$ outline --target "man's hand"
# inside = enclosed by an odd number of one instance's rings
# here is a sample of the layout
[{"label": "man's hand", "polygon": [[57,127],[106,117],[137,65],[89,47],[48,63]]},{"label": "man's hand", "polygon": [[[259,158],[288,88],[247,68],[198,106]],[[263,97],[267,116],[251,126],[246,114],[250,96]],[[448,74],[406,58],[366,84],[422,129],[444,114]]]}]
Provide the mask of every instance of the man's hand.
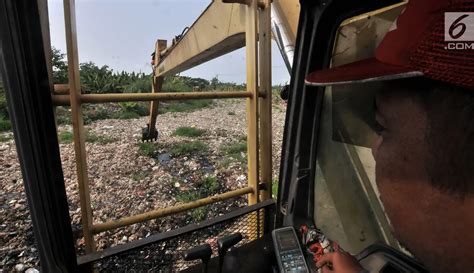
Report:
[{"label": "man's hand", "polygon": [[318,268],[322,268],[322,273],[360,273],[363,269],[359,264],[355,258],[349,254],[345,252],[331,252],[333,253],[328,253],[321,257],[321,258],[317,263]]}]

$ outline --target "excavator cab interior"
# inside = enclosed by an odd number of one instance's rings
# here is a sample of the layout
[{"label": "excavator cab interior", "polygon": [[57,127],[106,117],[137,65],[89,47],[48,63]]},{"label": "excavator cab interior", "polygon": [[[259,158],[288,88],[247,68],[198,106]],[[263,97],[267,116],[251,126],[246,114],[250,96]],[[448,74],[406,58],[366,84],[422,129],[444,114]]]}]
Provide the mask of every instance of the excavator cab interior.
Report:
[{"label": "excavator cab interior", "polygon": [[338,66],[373,56],[377,46],[404,8],[406,2],[386,1],[374,1],[350,2],[337,1],[301,1],[301,10],[295,60],[290,88],[280,178],[280,189],[277,208],[277,226],[293,226],[297,230],[303,225],[314,225],[346,251],[356,256],[365,269],[371,272],[427,272],[402,246],[394,236],[380,199],[375,180],[375,164],[370,147],[375,135],[374,129],[374,94],[383,86],[379,83],[322,87],[306,86],[303,78],[312,71],[332,66]]},{"label": "excavator cab interior", "polygon": [[[372,56],[376,47],[404,7],[406,3],[393,0],[366,0],[358,1],[336,0],[300,0],[300,12],[291,80],[287,93],[288,98],[278,191],[276,201],[270,200],[253,209],[247,209],[247,213],[259,213],[258,221],[265,221],[265,227],[253,241],[233,247],[242,239],[240,234],[232,234],[218,241],[219,256],[211,258],[211,249],[205,246],[198,246],[184,255],[184,260],[200,261],[180,272],[305,272],[279,269],[271,231],[284,227],[293,227],[304,255],[309,272],[319,272],[301,239],[302,226],[312,229],[317,228],[343,249],[356,256],[362,265],[371,272],[428,272],[399,243],[393,234],[378,193],[375,181],[375,164],[369,147],[374,136],[374,94],[381,86],[375,83],[355,86],[317,87],[305,85],[305,75],[315,70],[351,62]],[[13,72],[6,73],[6,68],[25,61],[32,64],[29,68],[33,73],[42,69],[34,57],[42,54],[30,54],[28,60],[15,59],[8,56],[21,56],[21,52],[34,52],[26,46],[15,49],[2,46],[2,67],[8,87],[14,88]],[[17,103],[11,108],[18,124],[27,119],[21,116],[21,107],[30,108],[29,116],[45,110]],[[52,129],[55,123],[51,115],[41,114],[42,129]],[[83,266],[103,258],[96,256],[90,256],[76,261]],[[34,18],[30,17],[26,21],[25,29],[34,29]],[[36,34],[24,33],[15,37],[39,38]],[[1,16],[2,23],[11,23],[16,19]],[[116,248],[103,256],[111,256],[122,252]],[[15,138],[24,147],[30,139]],[[208,222],[207,227],[220,224],[225,220]],[[16,132],[29,135],[19,124]],[[185,231],[177,231],[171,235],[178,238]],[[45,108],[52,103],[40,98],[35,98],[44,101]],[[28,16],[30,11],[24,10],[23,15]],[[45,147],[56,144],[49,142]],[[11,100],[21,100],[20,96]],[[0,8],[11,9],[16,7],[5,7]],[[76,262],[74,253],[72,263]],[[36,126],[28,123],[31,128]]]}]

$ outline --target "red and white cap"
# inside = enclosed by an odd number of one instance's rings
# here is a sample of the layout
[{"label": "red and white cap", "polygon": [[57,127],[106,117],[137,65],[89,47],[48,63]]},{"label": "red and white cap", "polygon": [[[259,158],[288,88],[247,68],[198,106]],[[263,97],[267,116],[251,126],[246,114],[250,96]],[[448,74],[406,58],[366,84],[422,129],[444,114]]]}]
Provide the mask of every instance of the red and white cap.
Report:
[{"label": "red and white cap", "polygon": [[[474,34],[474,0],[411,0],[404,11],[398,18],[391,29],[386,35],[376,50],[374,57],[356,62],[310,73],[304,81],[309,85],[321,86],[387,80],[422,76],[470,89],[474,89],[474,41],[466,41],[466,35],[470,36]],[[453,22],[448,28],[453,28],[450,39],[456,42],[462,41],[460,49],[452,49],[447,45],[453,45],[453,41],[445,41],[445,12],[461,12],[457,21]]]}]

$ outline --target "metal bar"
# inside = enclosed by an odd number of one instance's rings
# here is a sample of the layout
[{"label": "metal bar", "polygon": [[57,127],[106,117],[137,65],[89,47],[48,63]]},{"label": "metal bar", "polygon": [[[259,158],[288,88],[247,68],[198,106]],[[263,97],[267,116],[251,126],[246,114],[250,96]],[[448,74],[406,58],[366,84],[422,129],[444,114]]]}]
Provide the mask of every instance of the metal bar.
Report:
[{"label": "metal bar", "polygon": [[136,215],[123,218],[117,220],[104,223],[95,224],[92,228],[93,233],[98,233],[113,229],[130,225],[161,217],[167,216],[206,205],[214,203],[235,197],[254,192],[254,189],[250,187],[247,187],[232,191],[221,194],[216,195],[202,199],[178,205],[172,207],[162,208],[152,211]]},{"label": "metal bar", "polygon": [[[157,40],[155,44],[155,54],[153,60],[153,70],[152,89],[152,93],[158,93],[162,91],[163,81],[164,83],[164,77],[155,77],[155,72],[154,68],[159,62],[161,58],[161,52],[165,50],[167,46],[167,40]],[[147,127],[148,133],[147,131],[148,136],[153,136],[152,132],[156,132],[156,120],[158,113],[158,105],[159,105],[158,101],[150,101],[150,112]]]},{"label": "metal bar", "polygon": [[64,0],[64,9],[68,66],[68,71],[72,117],[76,166],[77,175],[79,187],[79,192],[81,208],[81,213],[86,253],[90,253],[95,251],[95,245],[93,235],[91,231],[92,223],[92,210],[90,204],[90,196],[87,167],[85,143],[85,133],[81,102],[81,90],[79,70],[79,62],[77,44],[76,19],[75,12],[75,0]]},{"label": "metal bar", "polygon": [[270,0],[265,0],[265,8],[260,9],[258,23],[259,21],[259,73],[260,87],[266,95],[265,97],[259,99],[259,107],[260,117],[259,129],[260,160],[260,181],[267,184],[266,185],[267,190],[260,191],[260,200],[262,201],[272,197],[272,192],[272,123],[272,101],[271,56],[271,15]]},{"label": "metal bar", "polygon": [[63,95],[69,94],[69,85],[67,84],[54,84],[54,94],[65,94]]},{"label": "metal bar", "polygon": [[251,205],[258,203],[258,191],[257,187],[259,182],[259,170],[258,119],[258,71],[257,48],[257,0],[251,0],[247,6],[245,6],[246,16],[246,59],[247,65],[246,70],[247,88],[247,92],[251,92],[255,95],[247,99],[247,121],[248,125],[247,134],[248,178],[248,186],[253,189],[253,193],[248,196],[248,204]]},{"label": "metal bar", "polygon": [[[148,245],[157,243],[161,241],[168,240],[196,231],[200,230],[220,224],[245,215],[258,210],[263,209],[273,211],[275,210],[275,200],[266,200],[268,201],[261,202],[255,205],[241,208],[235,210],[218,217],[199,223],[187,225],[187,226],[166,232],[162,233],[154,234],[148,237],[121,245],[114,246],[97,252],[80,256],[77,259],[78,264],[82,265],[98,261],[105,258],[140,248]],[[272,229],[267,230],[269,233]]]},{"label": "metal bar", "polygon": [[[100,94],[84,94],[80,96],[80,101],[83,103],[97,103],[116,102],[139,101],[160,101],[175,100],[198,99],[214,99],[237,98],[252,98],[253,92],[231,91],[229,92],[180,92],[158,93],[122,93]],[[70,101],[69,96],[63,95],[53,95],[53,102],[57,105],[69,105]]]}]

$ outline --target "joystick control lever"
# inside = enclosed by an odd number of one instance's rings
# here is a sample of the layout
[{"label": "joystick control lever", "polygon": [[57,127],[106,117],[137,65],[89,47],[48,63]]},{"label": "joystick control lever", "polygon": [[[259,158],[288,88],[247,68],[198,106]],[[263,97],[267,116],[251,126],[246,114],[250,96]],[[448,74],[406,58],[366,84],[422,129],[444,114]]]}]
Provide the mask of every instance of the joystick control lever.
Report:
[{"label": "joystick control lever", "polygon": [[225,256],[228,250],[233,246],[240,242],[243,238],[241,233],[234,233],[236,234],[229,235],[218,239],[217,241],[218,245],[219,263],[219,271],[217,272],[221,273],[222,271]]},{"label": "joystick control lever", "polygon": [[205,244],[193,248],[185,252],[183,256],[184,256],[184,260],[189,261],[198,260],[196,259],[201,259],[203,264],[202,269],[202,273],[207,273],[208,269],[208,264],[212,254],[212,250],[210,245],[209,244]]}]

